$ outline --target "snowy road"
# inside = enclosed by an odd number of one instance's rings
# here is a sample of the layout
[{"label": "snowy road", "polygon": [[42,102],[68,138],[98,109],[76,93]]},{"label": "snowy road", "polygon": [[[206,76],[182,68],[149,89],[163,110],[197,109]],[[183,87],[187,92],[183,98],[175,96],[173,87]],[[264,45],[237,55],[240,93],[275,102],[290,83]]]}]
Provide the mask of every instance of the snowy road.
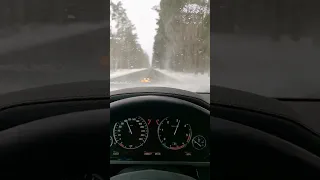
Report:
[{"label": "snowy road", "polygon": [[[120,77],[111,78],[110,82],[111,86],[111,90],[120,89],[128,87],[145,86],[154,86],[162,84],[171,83],[179,83],[179,81],[178,80],[163,73],[157,70],[153,69],[149,68],[151,69],[146,69],[126,74],[127,75],[118,76]],[[147,78],[149,82],[140,82]]]},{"label": "snowy road", "polygon": [[121,82],[136,83],[140,83],[143,78],[149,78],[150,80],[149,84],[155,84],[165,82],[169,82],[167,81],[174,82],[178,82],[177,80],[161,72],[154,69],[147,69],[132,73],[130,73],[130,74],[114,78],[110,79],[112,83]]},{"label": "snowy road", "polygon": [[[173,72],[168,70],[152,69],[146,69],[132,72],[128,71],[129,72],[124,75],[113,78],[111,73],[110,89],[111,91],[119,89],[134,87],[157,86],[164,87],[168,87],[186,90],[196,92],[210,92],[210,78],[208,74],[198,75],[191,73],[185,73]],[[150,82],[140,82],[145,78],[149,78]]]}]

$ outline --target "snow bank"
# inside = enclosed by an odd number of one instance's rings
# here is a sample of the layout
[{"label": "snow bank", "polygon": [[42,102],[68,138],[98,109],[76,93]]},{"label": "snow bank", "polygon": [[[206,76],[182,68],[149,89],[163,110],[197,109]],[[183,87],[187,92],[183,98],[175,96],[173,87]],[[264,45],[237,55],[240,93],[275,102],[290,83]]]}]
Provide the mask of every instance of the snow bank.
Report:
[{"label": "snow bank", "polygon": [[175,88],[191,91],[196,92],[210,92],[210,77],[207,73],[205,74],[198,74],[198,75],[191,73],[173,72],[175,71],[157,69],[156,70],[165,74],[181,82],[182,83],[171,83],[161,84],[161,86],[165,86]]},{"label": "snow bank", "polygon": [[143,68],[141,69],[121,69],[114,71],[110,71],[110,79],[125,75],[136,72],[141,71],[146,69]]}]

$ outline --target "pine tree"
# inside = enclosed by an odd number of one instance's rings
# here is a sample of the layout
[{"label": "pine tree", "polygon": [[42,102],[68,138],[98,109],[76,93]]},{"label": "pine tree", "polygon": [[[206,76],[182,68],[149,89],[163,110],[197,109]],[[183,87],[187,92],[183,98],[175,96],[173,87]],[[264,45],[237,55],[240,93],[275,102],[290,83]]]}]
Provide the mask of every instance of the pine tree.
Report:
[{"label": "pine tree", "polygon": [[153,49],[152,67],[170,69],[176,71],[199,73],[209,72],[210,54],[210,2],[207,0],[161,0],[160,5],[152,8],[159,13],[159,18],[157,22],[158,27],[156,32],[155,41]]},{"label": "pine tree", "polygon": [[122,5],[121,1],[116,4],[112,2],[110,3],[111,9],[111,20],[116,23],[115,27],[110,27],[116,30],[112,34],[111,32],[110,41],[111,70],[122,69],[147,68],[149,65],[149,58],[144,51],[141,46],[138,42],[138,38],[135,32],[135,27],[130,20],[127,15],[125,10]]}]

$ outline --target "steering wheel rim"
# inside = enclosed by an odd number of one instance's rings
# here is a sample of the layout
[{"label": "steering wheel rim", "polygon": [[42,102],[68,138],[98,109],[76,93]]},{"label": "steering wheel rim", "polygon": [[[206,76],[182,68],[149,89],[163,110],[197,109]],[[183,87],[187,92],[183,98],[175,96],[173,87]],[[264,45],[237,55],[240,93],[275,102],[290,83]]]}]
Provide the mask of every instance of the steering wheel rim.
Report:
[{"label": "steering wheel rim", "polygon": [[114,176],[109,179],[112,180],[197,180],[193,178],[192,177],[177,173],[165,171],[157,170],[139,170],[141,171],[137,171],[125,173]]}]

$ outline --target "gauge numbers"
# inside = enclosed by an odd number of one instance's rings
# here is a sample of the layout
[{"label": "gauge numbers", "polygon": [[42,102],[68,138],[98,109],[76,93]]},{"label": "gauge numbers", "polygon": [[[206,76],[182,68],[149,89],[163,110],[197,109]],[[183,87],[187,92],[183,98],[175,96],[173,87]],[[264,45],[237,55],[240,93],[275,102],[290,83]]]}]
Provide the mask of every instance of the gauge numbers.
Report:
[{"label": "gauge numbers", "polygon": [[110,135],[110,148],[113,144],[113,139]]},{"label": "gauge numbers", "polygon": [[161,121],[158,127],[158,137],[162,145],[166,148],[172,150],[178,150],[183,148],[187,146],[187,145],[190,141],[192,136],[192,133],[191,126],[188,124],[179,119],[175,119],[167,117]]},{"label": "gauge numbers", "polygon": [[129,118],[118,122],[114,125],[113,132],[115,142],[120,146],[125,149],[132,149],[130,150],[136,149],[144,145],[148,137],[149,129],[148,131],[148,126],[146,122],[143,118],[139,117],[135,117],[137,118]]}]

